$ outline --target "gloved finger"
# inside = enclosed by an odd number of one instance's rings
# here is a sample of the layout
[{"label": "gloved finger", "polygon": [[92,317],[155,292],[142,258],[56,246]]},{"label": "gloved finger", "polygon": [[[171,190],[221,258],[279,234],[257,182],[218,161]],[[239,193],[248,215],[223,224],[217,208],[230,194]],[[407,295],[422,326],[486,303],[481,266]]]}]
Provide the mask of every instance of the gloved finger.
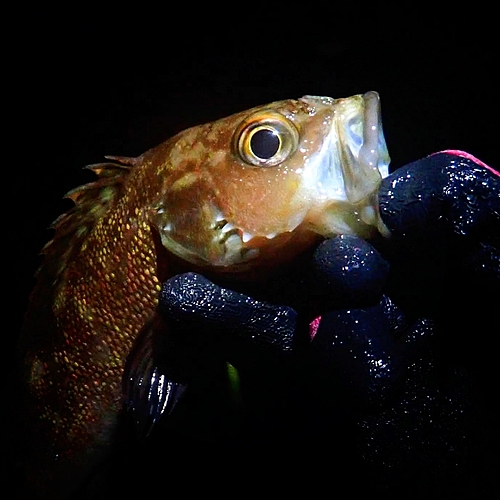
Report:
[{"label": "gloved finger", "polygon": [[263,348],[274,353],[285,353],[293,351],[297,322],[297,313],[293,308],[281,305],[274,305],[264,301],[259,301],[240,293],[219,286],[197,273],[185,273],[172,278],[162,285],[159,307],[162,314],[175,329],[185,331],[196,332],[196,336],[203,344],[212,343],[217,340],[224,353],[232,357],[232,351],[240,353],[247,349],[252,352],[256,348]]},{"label": "gloved finger", "polygon": [[415,359],[428,350],[433,340],[434,326],[432,320],[420,318],[416,320],[409,320],[388,297],[384,296],[376,305],[354,309],[333,310],[322,315],[316,325],[309,349],[311,372],[317,379],[318,398],[326,399],[328,405],[348,412],[359,413],[370,407],[383,405],[397,394],[397,389],[405,378],[409,367]]},{"label": "gloved finger", "polygon": [[[392,270],[388,286],[388,293],[407,311],[434,317],[445,316],[444,321],[450,321],[455,315],[469,311],[471,315],[471,324],[479,318],[474,312],[478,306],[487,308],[500,298],[500,174],[468,154],[460,152],[442,152],[419,160],[398,170],[383,180],[379,192],[379,205],[381,217],[393,236],[377,247],[390,262]],[[454,305],[461,304],[459,311]]]},{"label": "gloved finger", "polygon": [[382,181],[379,191],[379,206],[381,215],[384,222],[394,236],[417,234],[423,235],[439,231],[448,231],[461,235],[474,237],[481,240],[491,238],[498,242],[500,225],[500,174],[470,155],[459,151],[437,153],[400,168]]},{"label": "gloved finger", "polygon": [[389,272],[389,265],[375,248],[366,241],[354,235],[342,235],[326,240],[317,248],[313,255],[306,274],[306,282],[307,296],[312,298],[315,303],[314,309],[318,310],[326,306],[327,310],[334,308],[338,309],[346,307],[358,307],[363,304],[378,303]]}]

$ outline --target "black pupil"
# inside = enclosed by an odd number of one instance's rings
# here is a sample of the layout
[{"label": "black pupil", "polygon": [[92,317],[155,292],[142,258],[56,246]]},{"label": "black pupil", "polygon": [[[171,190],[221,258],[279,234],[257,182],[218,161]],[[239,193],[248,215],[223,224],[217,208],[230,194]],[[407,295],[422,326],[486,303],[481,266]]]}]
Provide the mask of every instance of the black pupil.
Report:
[{"label": "black pupil", "polygon": [[261,159],[270,159],[278,152],[280,144],[280,140],[278,136],[271,130],[267,129],[262,129],[257,131],[252,135],[251,140],[251,150],[255,156]]}]

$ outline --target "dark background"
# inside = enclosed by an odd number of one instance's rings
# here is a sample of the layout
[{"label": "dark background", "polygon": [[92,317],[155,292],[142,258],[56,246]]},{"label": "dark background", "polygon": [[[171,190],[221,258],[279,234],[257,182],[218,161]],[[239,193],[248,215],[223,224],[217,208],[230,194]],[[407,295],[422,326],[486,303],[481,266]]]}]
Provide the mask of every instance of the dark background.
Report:
[{"label": "dark background", "polygon": [[[490,27],[491,13],[455,12],[454,17],[433,12],[375,12],[319,7],[310,4],[295,12],[279,12],[271,17],[264,6],[241,5],[241,14],[228,16],[227,10],[169,7],[155,9],[137,8],[133,11],[106,9],[65,11],[30,7],[11,20],[16,28],[9,40],[4,76],[7,139],[4,143],[4,225],[6,304],[8,351],[12,353],[39,262],[38,252],[51,235],[48,225],[72,204],[61,199],[64,193],[93,177],[81,167],[102,161],[105,155],[136,156],[184,128],[221,117],[263,103],[310,94],[343,97],[373,89],[380,92],[385,133],[393,169],[440,149],[463,149],[496,168],[500,167],[498,118],[500,110],[496,72],[498,64],[498,41]],[[12,356],[8,356],[7,390],[16,393],[10,377]]]}]

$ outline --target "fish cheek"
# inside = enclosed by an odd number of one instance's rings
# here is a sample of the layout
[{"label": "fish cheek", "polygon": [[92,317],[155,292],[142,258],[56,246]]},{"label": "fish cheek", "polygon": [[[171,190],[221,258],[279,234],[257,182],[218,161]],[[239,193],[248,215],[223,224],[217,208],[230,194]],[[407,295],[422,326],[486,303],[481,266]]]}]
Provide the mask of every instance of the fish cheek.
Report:
[{"label": "fish cheek", "polygon": [[278,234],[293,229],[291,221],[296,218],[297,214],[300,210],[294,202],[294,197],[299,185],[299,178],[285,168],[275,167],[245,167],[226,173],[227,182],[218,189],[216,203],[221,209],[227,220],[244,232],[257,236],[263,236]]},{"label": "fish cheek", "polygon": [[[218,206],[214,201],[216,197],[210,182],[206,181],[207,174],[197,176],[196,181],[179,189],[170,187],[163,193],[161,202],[154,204],[155,208],[150,217],[150,221],[156,235],[157,249],[158,255],[164,255],[166,250],[169,257],[174,256],[181,260],[197,264],[209,264],[220,260],[224,255],[224,234],[221,233],[220,228],[225,222]],[[162,274],[162,265],[160,264],[158,273]],[[158,236],[161,242],[158,246]]]}]

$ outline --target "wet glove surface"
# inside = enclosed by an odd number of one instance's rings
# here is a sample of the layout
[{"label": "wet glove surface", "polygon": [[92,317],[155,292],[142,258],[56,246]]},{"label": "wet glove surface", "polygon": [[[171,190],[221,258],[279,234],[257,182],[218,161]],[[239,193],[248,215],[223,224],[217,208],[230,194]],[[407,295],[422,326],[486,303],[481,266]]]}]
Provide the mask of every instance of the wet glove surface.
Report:
[{"label": "wet glove surface", "polygon": [[409,341],[420,344],[424,336],[429,337],[412,356],[399,395],[378,414],[373,412],[361,420],[363,453],[372,465],[371,476],[381,490],[395,489],[414,495],[422,494],[488,496],[499,491],[497,473],[499,462],[494,451],[498,444],[498,413],[492,401],[498,382],[497,363],[500,323],[496,309],[500,301],[500,178],[497,173],[462,152],[436,154],[400,169],[383,181],[379,194],[381,214],[394,237],[383,254],[391,263],[391,276],[384,289],[405,313],[408,322],[417,321],[410,329]]},{"label": "wet glove surface", "polygon": [[341,487],[346,484],[355,492],[441,496],[462,493],[479,496],[497,492],[498,415],[492,404],[499,376],[495,369],[498,346],[500,287],[500,179],[497,173],[464,153],[439,153],[401,168],[383,181],[379,195],[381,216],[393,235],[389,240],[375,240],[369,243],[352,236],[340,236],[324,242],[296,277],[306,306],[274,305],[219,286],[196,274],[179,275],[163,285],[161,297],[161,314],[186,342],[184,364],[161,357],[169,349],[157,348],[156,363],[171,378],[195,387],[169,419],[191,410],[199,411],[196,400],[209,401],[211,386],[195,381],[217,359],[230,361],[239,371],[238,394],[244,405],[231,415],[241,423],[218,436],[218,448],[231,452],[235,460],[223,470],[244,478],[272,478],[272,484],[285,490],[297,481],[316,487],[334,482]]}]

